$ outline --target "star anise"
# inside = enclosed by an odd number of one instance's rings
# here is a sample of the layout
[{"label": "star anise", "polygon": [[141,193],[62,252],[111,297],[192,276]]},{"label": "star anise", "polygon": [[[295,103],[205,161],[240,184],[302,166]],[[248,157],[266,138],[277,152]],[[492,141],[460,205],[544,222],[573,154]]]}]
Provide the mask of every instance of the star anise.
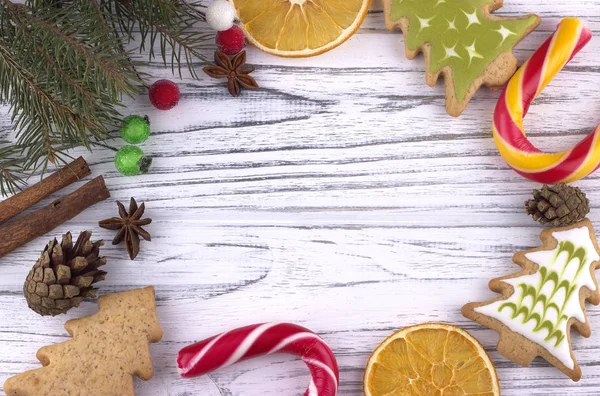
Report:
[{"label": "star anise", "polygon": [[100,221],[99,226],[106,229],[113,230],[119,230],[112,242],[114,246],[125,240],[126,245],[130,259],[133,261],[138,254],[140,249],[140,236],[147,241],[151,241],[151,235],[140,226],[148,225],[153,221],[150,218],[142,219],[145,208],[144,202],[138,208],[138,206],[133,196],[130,200],[129,213],[121,202],[117,201],[120,218],[114,217]]},{"label": "star anise", "polygon": [[241,92],[241,86],[250,89],[254,89],[259,87],[256,81],[249,74],[255,70],[253,66],[246,65],[246,52],[242,51],[230,59],[228,55],[220,51],[215,51],[215,65],[205,67],[203,70],[208,76],[215,78],[228,78],[228,87],[229,93],[233,96],[239,96]]}]

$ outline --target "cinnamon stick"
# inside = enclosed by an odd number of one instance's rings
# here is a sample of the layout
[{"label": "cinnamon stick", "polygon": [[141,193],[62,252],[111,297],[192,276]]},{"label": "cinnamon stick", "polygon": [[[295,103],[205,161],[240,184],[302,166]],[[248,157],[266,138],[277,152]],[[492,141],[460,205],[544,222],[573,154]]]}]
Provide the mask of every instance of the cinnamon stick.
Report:
[{"label": "cinnamon stick", "polygon": [[56,200],[49,205],[25,216],[5,226],[0,228],[0,258],[19,247],[44,234],[52,230],[80,213],[85,209],[93,205],[110,197],[110,192],[106,187],[103,177],[101,176],[89,182],[74,192],[66,196]]},{"label": "cinnamon stick", "polygon": [[49,176],[38,183],[5,200],[0,203],[0,225],[21,213],[55,192],[87,176],[91,173],[88,165],[82,156]]}]

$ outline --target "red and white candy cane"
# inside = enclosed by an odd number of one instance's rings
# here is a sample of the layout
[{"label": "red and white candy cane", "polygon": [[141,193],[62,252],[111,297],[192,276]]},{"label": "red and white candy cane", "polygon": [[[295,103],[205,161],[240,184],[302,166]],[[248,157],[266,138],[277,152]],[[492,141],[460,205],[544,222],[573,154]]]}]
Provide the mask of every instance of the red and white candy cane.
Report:
[{"label": "red and white candy cane", "polygon": [[572,149],[558,153],[544,153],[531,144],[527,138],[523,125],[523,118],[527,113],[531,103],[570,60],[591,40],[592,34],[578,18],[565,18],[560,23],[557,30],[514,75],[502,93],[495,111],[493,130],[494,139],[501,155],[512,168],[524,177],[537,182],[550,184],[561,182],[571,182],[583,178],[596,170],[600,165],[600,125]]},{"label": "red and white candy cane", "polygon": [[192,377],[199,376],[250,358],[276,353],[288,353],[301,357],[308,367],[312,376],[310,384],[304,396],[335,396],[338,388],[339,374],[336,358],[331,350],[319,336],[307,329],[293,324],[285,323],[268,323],[248,326],[230,331],[183,348],[179,353],[177,359],[177,364],[182,377]]}]

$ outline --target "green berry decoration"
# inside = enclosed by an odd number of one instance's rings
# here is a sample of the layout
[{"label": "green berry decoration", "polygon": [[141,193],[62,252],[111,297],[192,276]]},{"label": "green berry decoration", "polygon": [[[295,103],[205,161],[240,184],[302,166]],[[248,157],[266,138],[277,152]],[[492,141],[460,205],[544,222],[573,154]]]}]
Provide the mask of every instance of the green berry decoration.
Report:
[{"label": "green berry decoration", "polygon": [[114,161],[116,169],[124,176],[133,176],[147,173],[152,162],[151,157],[146,157],[141,149],[135,146],[125,146],[118,151],[115,157]]},{"label": "green berry decoration", "polygon": [[121,127],[121,136],[127,143],[134,144],[139,144],[147,140],[149,136],[150,132],[150,124],[149,120],[147,116],[142,117],[137,115],[132,115],[125,118]]}]

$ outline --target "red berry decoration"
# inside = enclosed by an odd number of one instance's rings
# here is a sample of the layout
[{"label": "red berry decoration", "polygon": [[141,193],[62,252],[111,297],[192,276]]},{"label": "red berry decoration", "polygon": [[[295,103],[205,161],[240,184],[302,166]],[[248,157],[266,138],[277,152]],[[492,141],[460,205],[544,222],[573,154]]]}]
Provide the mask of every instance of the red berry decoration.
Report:
[{"label": "red berry decoration", "polygon": [[180,97],[180,92],[178,86],[170,80],[163,79],[155,82],[149,89],[149,96],[150,100],[155,107],[160,110],[170,110],[178,104]]},{"label": "red berry decoration", "polygon": [[243,31],[239,27],[234,25],[234,26],[227,30],[217,32],[216,37],[216,43],[219,47],[222,52],[228,55],[236,55],[244,49],[245,45],[245,35]]}]

